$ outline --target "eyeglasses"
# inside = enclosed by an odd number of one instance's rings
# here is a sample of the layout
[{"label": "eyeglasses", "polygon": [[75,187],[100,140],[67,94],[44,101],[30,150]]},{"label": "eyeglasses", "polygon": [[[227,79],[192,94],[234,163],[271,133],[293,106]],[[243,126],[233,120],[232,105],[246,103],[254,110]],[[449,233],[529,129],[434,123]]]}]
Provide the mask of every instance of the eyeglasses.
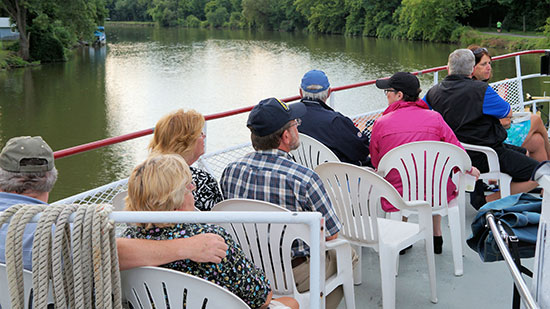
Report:
[{"label": "eyeglasses", "polygon": [[482,53],[484,53],[488,54],[488,50],[486,48],[482,47],[475,49],[473,52],[474,55],[476,56]]},{"label": "eyeglasses", "polygon": [[292,126],[289,127],[296,126],[300,126],[302,122],[303,121],[299,118],[296,118],[294,123],[290,125]]},{"label": "eyeglasses", "polygon": [[386,95],[390,92],[396,93],[400,91],[393,89],[384,89],[384,94]]}]

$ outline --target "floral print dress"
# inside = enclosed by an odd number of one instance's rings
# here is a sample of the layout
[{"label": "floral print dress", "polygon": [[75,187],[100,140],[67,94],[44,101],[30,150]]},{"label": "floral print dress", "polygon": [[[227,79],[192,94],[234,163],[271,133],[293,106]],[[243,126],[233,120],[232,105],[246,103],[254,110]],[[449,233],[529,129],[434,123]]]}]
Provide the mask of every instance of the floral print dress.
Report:
[{"label": "floral print dress", "polygon": [[190,167],[192,173],[192,177],[193,181],[196,185],[196,190],[192,192],[195,200],[195,207],[202,211],[209,211],[217,203],[223,200],[223,197],[220,190],[217,182],[215,178],[210,174],[200,169],[194,167]]},{"label": "floral print dress", "polygon": [[135,226],[127,228],[124,234],[128,238],[134,238],[158,240],[185,238],[204,233],[213,233],[223,237],[228,247],[227,254],[225,258],[219,264],[211,263],[198,263],[188,259],[176,261],[160,266],[180,271],[199,277],[217,284],[227,289],[238,296],[252,308],[258,308],[265,303],[267,296],[271,290],[269,280],[265,277],[265,273],[246,258],[241,248],[223,228],[219,226],[210,224],[200,224],[191,223],[187,224],[177,224],[171,227],[159,228],[155,227],[148,229]]}]

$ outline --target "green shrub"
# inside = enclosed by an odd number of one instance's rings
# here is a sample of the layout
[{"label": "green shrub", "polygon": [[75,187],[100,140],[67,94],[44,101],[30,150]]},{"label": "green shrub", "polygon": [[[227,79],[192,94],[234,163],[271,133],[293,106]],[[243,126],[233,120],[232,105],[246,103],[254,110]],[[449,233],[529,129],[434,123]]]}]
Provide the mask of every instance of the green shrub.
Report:
[{"label": "green shrub", "polygon": [[397,26],[395,25],[390,24],[386,24],[376,29],[376,36],[380,38],[396,38],[397,28]]},{"label": "green shrub", "polygon": [[62,61],[66,60],[63,43],[58,39],[51,33],[45,32],[33,32],[31,39],[30,46],[30,55],[32,60],[38,60],[42,62],[49,62]]},{"label": "green shrub", "polygon": [[192,28],[196,28],[200,27],[201,23],[201,22],[197,17],[193,15],[188,15],[185,21],[185,26],[188,27]]}]

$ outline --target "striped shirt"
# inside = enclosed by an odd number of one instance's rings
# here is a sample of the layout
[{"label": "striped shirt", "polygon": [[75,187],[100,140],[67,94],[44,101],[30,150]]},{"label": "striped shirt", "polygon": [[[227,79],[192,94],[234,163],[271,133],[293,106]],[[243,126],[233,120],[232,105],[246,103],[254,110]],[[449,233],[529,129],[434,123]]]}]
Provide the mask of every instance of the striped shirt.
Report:
[{"label": "striped shirt", "polygon": [[[223,172],[220,183],[224,199],[243,198],[267,201],[279,205],[293,211],[318,211],[324,216],[327,235],[334,235],[340,230],[341,226],[321,179],[314,171],[288,159],[288,154],[282,150],[275,149],[263,151],[256,151],[245,156],[241,159],[228,165]],[[293,257],[308,256],[309,249],[302,241],[293,246]]]}]

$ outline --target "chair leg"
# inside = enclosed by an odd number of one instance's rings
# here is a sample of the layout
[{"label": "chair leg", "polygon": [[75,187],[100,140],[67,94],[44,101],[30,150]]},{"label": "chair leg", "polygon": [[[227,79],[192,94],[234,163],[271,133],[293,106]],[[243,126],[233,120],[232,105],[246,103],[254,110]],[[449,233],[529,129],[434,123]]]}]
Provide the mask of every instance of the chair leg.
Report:
[{"label": "chair leg", "polygon": [[463,239],[461,234],[462,232],[460,218],[459,210],[456,206],[451,208],[449,208],[448,217],[450,224],[451,238],[452,248],[454,267],[454,272],[455,276],[462,276],[463,274]]},{"label": "chair leg", "polygon": [[383,309],[394,309],[396,304],[396,279],[395,275],[397,271],[395,268],[396,264],[395,260],[399,258],[398,251],[387,248],[380,248],[379,255],[381,275],[382,297]]},{"label": "chair leg", "polygon": [[356,266],[353,270],[354,281],[354,285],[358,285],[362,284],[362,246],[352,245],[352,247],[355,251],[357,255],[358,259],[357,265]]},{"label": "chair leg", "polygon": [[436,283],[435,260],[433,245],[433,238],[432,233],[429,233],[428,237],[426,237],[425,243],[425,247],[427,259],[428,272],[429,276],[431,295],[430,301],[434,304],[438,302],[437,295]]}]

